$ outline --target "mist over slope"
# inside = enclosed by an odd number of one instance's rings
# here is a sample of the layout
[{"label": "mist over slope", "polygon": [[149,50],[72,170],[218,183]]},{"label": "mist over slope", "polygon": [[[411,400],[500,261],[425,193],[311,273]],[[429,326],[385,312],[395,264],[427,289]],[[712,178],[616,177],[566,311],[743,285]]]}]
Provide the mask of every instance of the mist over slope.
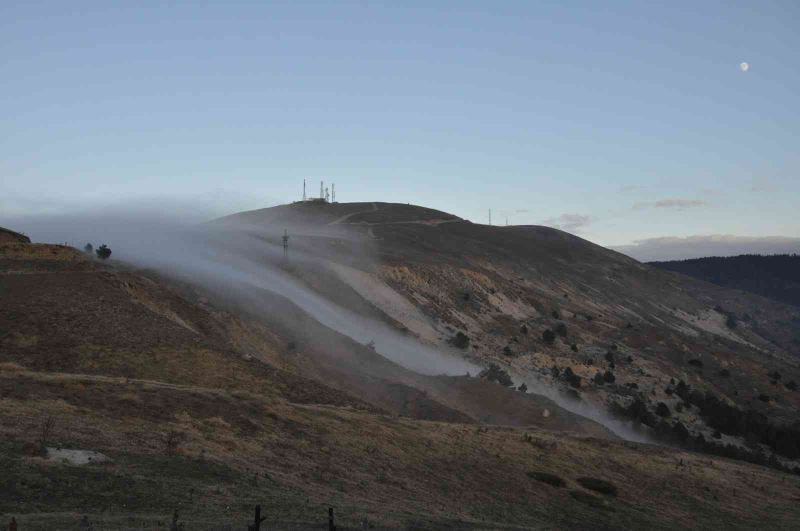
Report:
[{"label": "mist over slope", "polygon": [[[630,417],[614,419],[608,406],[615,401],[645,404],[646,382],[676,371],[698,388],[705,381],[659,351],[632,346],[646,321],[654,344],[679,334],[687,348],[704,344],[669,313],[641,296],[625,303],[644,315],[624,336],[615,336],[614,301],[626,301],[602,282],[631,283],[630,271],[646,271],[640,287],[651,289],[646,266],[553,229],[480,227],[436,211],[405,205],[371,204],[289,205],[199,225],[135,214],[83,216],[18,226],[41,239],[106,243],[114,250],[110,261],[96,260],[71,247],[17,242],[0,244],[0,429],[3,439],[0,461],[8,479],[0,485],[0,511],[14,510],[30,530],[73,526],[82,512],[111,529],[130,525],[133,510],[143,527],[168,518],[176,506],[194,530],[244,521],[255,503],[268,504],[275,528],[310,527],[333,504],[343,526],[358,527],[367,521],[381,528],[492,529],[511,526],[671,528],[675,525],[791,526],[798,521],[786,475],[760,467],[617,439],[592,418],[629,440],[661,436],[658,423],[633,429]],[[112,460],[79,468],[47,460],[37,434],[48,415],[56,419],[51,445],[100,452]],[[586,477],[602,479],[617,489],[612,497],[584,487]],[[616,375],[616,381],[588,382],[588,367]],[[732,345],[762,337],[747,330],[725,338]],[[290,236],[287,256],[281,244],[284,231]],[[542,330],[555,330],[553,341],[544,341]],[[527,392],[508,387],[503,374]],[[95,502],[102,493],[105,508],[99,513]],[[693,431],[706,429],[680,417]],[[774,361],[786,354],[775,346]]]},{"label": "mist over slope", "polygon": [[[497,227],[473,224],[444,213],[412,206],[386,203],[335,204],[299,203],[230,216],[221,221],[246,221],[256,227],[280,231],[303,217],[331,232],[348,227],[375,248],[375,259],[365,263],[336,252],[335,236],[327,240],[305,239],[301,229],[292,244],[321,256],[333,275],[326,276],[326,285],[311,286],[323,294],[336,281],[351,287],[378,309],[420,339],[443,348],[460,343],[463,356],[477,364],[495,363],[539,391],[555,388],[580,400],[648,427],[662,438],[713,452],[761,461],[774,452],[778,461],[790,467],[800,453],[798,433],[800,313],[789,306],[666,273],[556,229],[533,226]],[[735,328],[727,325],[733,317],[740,325]]]},{"label": "mist over slope", "polygon": [[[446,380],[424,379],[425,375],[475,376],[482,368],[462,358],[453,347],[422,343],[359,297],[346,286],[330,282],[325,293],[311,287],[333,257],[342,263],[367,267],[376,262],[369,240],[347,227],[304,222],[304,216],[293,219],[291,261],[284,257],[280,239],[286,228],[227,222],[206,224],[185,223],[175,219],[153,217],[151,212],[128,211],[112,216],[106,213],[64,217],[27,224],[26,229],[52,240],[74,239],[76,235],[103,235],[101,241],[113,242],[113,259],[158,273],[164,279],[176,279],[199,291],[208,299],[236,314],[243,312],[286,337],[286,342],[300,346],[301,356],[293,355],[288,363],[294,370],[391,411],[417,415],[414,408],[406,410],[404,394],[425,393],[420,400],[455,410],[469,418],[509,424],[538,424],[560,429],[572,429],[602,436],[610,434],[590,421],[566,412],[546,397],[516,396],[513,390],[501,390],[499,399],[481,390],[490,383],[475,379],[467,385],[453,385]],[[401,394],[387,395],[386,382],[403,385]]]}]

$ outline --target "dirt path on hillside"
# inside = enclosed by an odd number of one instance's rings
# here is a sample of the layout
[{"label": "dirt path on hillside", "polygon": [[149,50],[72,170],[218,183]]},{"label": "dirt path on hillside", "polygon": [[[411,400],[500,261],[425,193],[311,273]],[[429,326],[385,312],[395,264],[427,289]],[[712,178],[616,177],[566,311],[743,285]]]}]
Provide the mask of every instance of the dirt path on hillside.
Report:
[{"label": "dirt path on hillside", "polygon": [[376,204],[377,203],[371,202],[371,209],[352,212],[334,220],[327,224],[330,225],[345,224],[345,221],[351,217],[359,214],[378,211],[379,209]]}]

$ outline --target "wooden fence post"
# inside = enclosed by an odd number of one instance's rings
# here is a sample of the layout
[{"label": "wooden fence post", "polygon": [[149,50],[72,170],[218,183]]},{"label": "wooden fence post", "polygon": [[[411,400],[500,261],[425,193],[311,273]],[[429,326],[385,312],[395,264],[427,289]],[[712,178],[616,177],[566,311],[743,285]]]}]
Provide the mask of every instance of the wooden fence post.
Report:
[{"label": "wooden fence post", "polygon": [[336,527],[334,523],[334,509],[331,507],[329,507],[328,514],[329,517],[328,528],[329,531],[336,531]]},{"label": "wooden fence post", "polygon": [[255,513],[254,524],[248,526],[248,531],[260,531],[261,527],[261,523],[267,518],[261,516],[261,504],[255,506]]}]

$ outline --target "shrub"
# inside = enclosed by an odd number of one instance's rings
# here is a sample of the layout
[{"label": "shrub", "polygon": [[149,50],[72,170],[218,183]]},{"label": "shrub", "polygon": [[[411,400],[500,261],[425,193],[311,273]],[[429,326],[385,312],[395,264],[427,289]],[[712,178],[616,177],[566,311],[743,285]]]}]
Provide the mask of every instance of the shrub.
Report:
[{"label": "shrub", "polygon": [[576,500],[580,502],[595,508],[602,509],[613,510],[611,507],[607,506],[603,499],[583,491],[571,490],[570,495]]},{"label": "shrub", "polygon": [[730,312],[727,316],[726,321],[725,323],[727,327],[731,329],[735,329],[737,327],[738,323],[736,317],[731,313]]},{"label": "shrub", "polygon": [[581,384],[582,378],[578,376],[572,371],[570,367],[567,367],[563,372],[563,377],[571,387],[580,388]]},{"label": "shrub", "polygon": [[555,340],[556,336],[554,332],[549,329],[547,329],[543,331],[542,336],[543,341],[548,344],[553,344]]},{"label": "shrub", "polygon": [[730,370],[726,369],[721,369],[718,374],[720,377],[727,378],[731,376]]},{"label": "shrub", "polygon": [[84,248],[84,252],[90,256],[94,254],[94,249],[92,244],[88,242]]},{"label": "shrub", "polygon": [[603,378],[606,383],[614,383],[615,381],[615,377],[612,371],[605,371],[604,375],[603,373]]},{"label": "shrub", "polygon": [[164,435],[164,440],[165,452],[170,455],[175,454],[181,444],[185,441],[187,437],[185,433],[172,429]]},{"label": "shrub", "polygon": [[567,338],[567,329],[566,325],[562,322],[563,323],[559,323],[556,327],[556,333],[563,338]]},{"label": "shrub", "polygon": [[465,349],[469,346],[470,339],[467,335],[460,331],[451,339],[451,343],[458,348]]},{"label": "shrub", "polygon": [[534,437],[527,433],[526,433],[523,438],[524,441],[541,450],[548,451],[555,450],[558,446],[556,441],[548,439],[543,439],[538,437]]},{"label": "shrub", "polygon": [[520,392],[524,393],[527,392],[527,385],[524,383],[523,383],[517,388]]},{"label": "shrub", "polygon": [[111,255],[112,253],[111,249],[106,246],[108,245],[103,244],[101,246],[96,249],[96,253],[99,258],[103,260],[104,260],[108,259]]},{"label": "shrub", "polygon": [[614,361],[614,356],[613,352],[609,351],[607,351],[604,357],[609,363],[613,363]]},{"label": "shrub", "polygon": [[507,372],[499,367],[498,365],[492,363],[485,369],[480,372],[478,376],[487,380],[498,383],[506,387],[510,387],[513,386],[513,382]]},{"label": "shrub", "polygon": [[704,364],[701,360],[697,359],[692,359],[687,361],[687,363],[692,366],[699,368],[702,368]]},{"label": "shrub", "polygon": [[534,471],[527,472],[528,477],[555,487],[560,488],[566,486],[566,482],[560,477],[551,473]]},{"label": "shrub", "polygon": [[797,384],[792,380],[785,384],[785,387],[790,390],[792,391],[796,391],[797,389]]},{"label": "shrub", "polygon": [[576,352],[578,351],[578,347],[577,344],[572,344],[571,346],[571,350],[574,352]]},{"label": "shrub", "polygon": [[604,385],[604,380],[603,375],[602,373],[598,371],[594,376],[593,378],[593,382],[597,385]]},{"label": "shrub", "polygon": [[43,419],[40,427],[37,441],[39,450],[44,454],[49,443],[50,442],[55,425],[55,418],[49,415]]},{"label": "shrub", "polygon": [[668,418],[672,415],[671,414],[669,407],[664,403],[663,402],[659,402],[656,408],[656,414],[664,418]]},{"label": "shrub", "polygon": [[681,441],[686,441],[690,435],[688,430],[681,422],[677,422],[673,427],[672,431],[675,436]]},{"label": "shrub", "polygon": [[527,335],[528,333],[528,328],[524,323],[520,328],[520,333],[524,335]]},{"label": "shrub", "polygon": [[583,477],[576,480],[580,485],[587,489],[609,496],[617,496],[618,490],[614,484],[608,481],[602,479],[587,477]]},{"label": "shrub", "polygon": [[558,310],[553,310],[551,314],[554,319],[562,319]]}]

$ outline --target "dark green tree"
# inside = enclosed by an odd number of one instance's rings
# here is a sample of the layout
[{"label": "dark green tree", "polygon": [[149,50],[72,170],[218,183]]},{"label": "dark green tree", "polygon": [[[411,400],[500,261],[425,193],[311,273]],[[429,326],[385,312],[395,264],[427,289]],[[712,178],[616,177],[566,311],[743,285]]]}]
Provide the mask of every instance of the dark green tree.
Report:
[{"label": "dark green tree", "polygon": [[101,246],[96,249],[96,253],[99,258],[103,260],[104,260],[108,259],[111,255],[112,253],[111,249],[106,246],[108,245],[102,244]]}]

